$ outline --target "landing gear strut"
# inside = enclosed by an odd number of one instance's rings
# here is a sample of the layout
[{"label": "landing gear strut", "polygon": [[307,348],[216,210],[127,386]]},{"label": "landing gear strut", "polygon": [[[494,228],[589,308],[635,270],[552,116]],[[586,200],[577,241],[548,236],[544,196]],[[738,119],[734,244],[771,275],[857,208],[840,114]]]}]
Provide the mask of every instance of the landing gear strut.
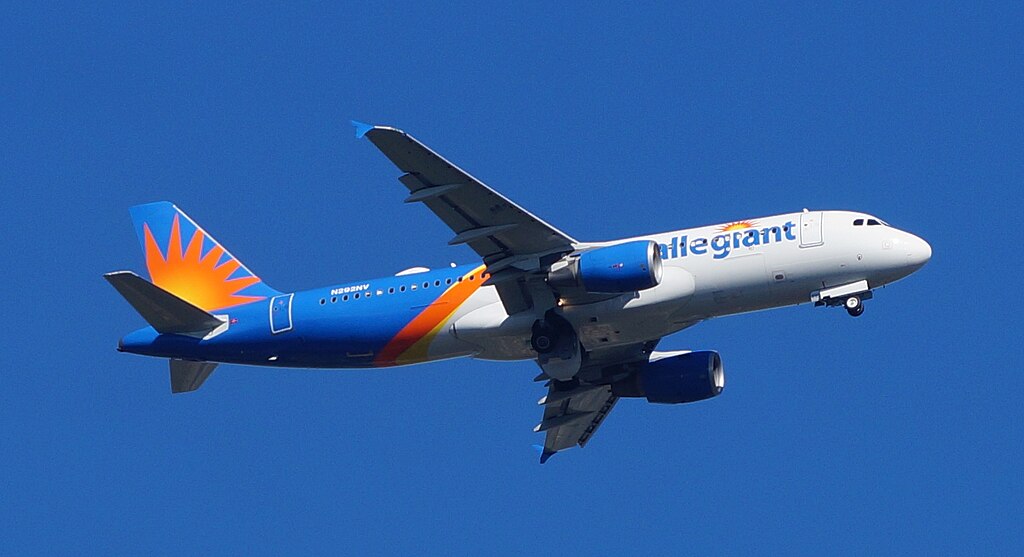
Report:
[{"label": "landing gear strut", "polygon": [[864,308],[863,302],[859,296],[854,295],[847,298],[844,302],[844,306],[850,316],[857,317],[864,313]]}]

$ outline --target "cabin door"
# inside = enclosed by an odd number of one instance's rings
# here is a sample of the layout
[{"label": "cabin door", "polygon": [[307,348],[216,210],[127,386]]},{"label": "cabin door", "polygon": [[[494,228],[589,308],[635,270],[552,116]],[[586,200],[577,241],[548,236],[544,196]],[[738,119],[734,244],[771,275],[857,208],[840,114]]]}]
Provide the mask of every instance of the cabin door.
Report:
[{"label": "cabin door", "polygon": [[819,246],[823,244],[822,227],[822,212],[803,212],[800,218],[800,248]]}]

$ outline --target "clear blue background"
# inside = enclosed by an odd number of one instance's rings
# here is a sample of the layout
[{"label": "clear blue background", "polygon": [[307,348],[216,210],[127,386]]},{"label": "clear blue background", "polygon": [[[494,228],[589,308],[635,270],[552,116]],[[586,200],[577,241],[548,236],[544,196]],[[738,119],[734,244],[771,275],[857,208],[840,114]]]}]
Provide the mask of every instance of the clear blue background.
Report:
[{"label": "clear blue background", "polygon": [[[791,6],[784,8],[525,4],[505,8],[437,5],[155,8],[149,5],[25,7],[9,2],[0,17],[0,161],[3,315],[0,409],[0,553],[611,554],[1010,554],[1023,548],[1021,300],[1022,14],[1020,6]],[[581,239],[599,240],[811,208],[865,210],[930,240],[936,255],[918,275],[878,292],[860,319],[806,305],[710,322],[663,340],[662,348],[712,348],[724,354],[729,384],[722,397],[693,405],[656,406],[626,399],[590,444],[537,465],[535,364],[458,361],[383,371],[268,370],[223,365],[197,394],[170,396],[165,362],[115,353],[116,340],[143,322],[100,276],[121,268],[145,270],[126,210],[135,203],[173,199],[274,287],[285,291],[474,259],[469,249],[446,247],[450,232],[423,207],[405,205],[397,171],[369,142],[354,140],[349,118],[400,126],[535,213]]]}]

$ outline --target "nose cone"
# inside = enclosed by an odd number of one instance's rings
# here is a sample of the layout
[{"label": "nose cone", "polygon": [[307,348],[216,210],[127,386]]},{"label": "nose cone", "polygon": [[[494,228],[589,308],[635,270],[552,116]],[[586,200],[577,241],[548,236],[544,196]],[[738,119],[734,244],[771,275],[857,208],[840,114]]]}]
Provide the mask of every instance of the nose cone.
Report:
[{"label": "nose cone", "polygon": [[908,233],[907,246],[907,264],[915,270],[924,266],[930,259],[932,255],[932,250],[930,245],[923,239]]}]

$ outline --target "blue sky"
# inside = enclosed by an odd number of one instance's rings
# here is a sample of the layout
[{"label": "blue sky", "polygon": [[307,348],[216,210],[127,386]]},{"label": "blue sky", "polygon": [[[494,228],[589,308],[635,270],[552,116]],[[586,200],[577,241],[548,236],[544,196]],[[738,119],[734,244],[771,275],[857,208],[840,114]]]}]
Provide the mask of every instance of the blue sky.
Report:
[{"label": "blue sky", "polygon": [[[680,554],[1010,554],[1024,549],[1022,458],[1020,240],[1024,78],[1020,5],[712,7],[524,4],[504,8],[396,3],[370,9],[337,5],[157,7],[136,5],[4,7],[0,25],[0,184],[4,198],[2,284],[6,293],[0,406],[0,553],[313,553]],[[289,290],[474,260],[469,248],[445,246],[451,233],[423,207],[404,205],[398,173],[370,143],[353,139],[350,118],[400,126],[533,212],[580,239],[599,240],[811,208],[866,210],[929,240],[935,257],[919,274],[878,292],[860,319],[806,305],[710,322],[663,340],[662,348],[716,349],[724,358],[729,383],[722,397],[692,405],[658,406],[623,400],[590,445],[537,465],[535,364],[456,361],[382,371],[265,370],[223,365],[197,394],[170,396],[165,362],[115,353],[116,340],[142,321],[100,276],[116,269],[145,270],[126,209],[133,204],[166,199],[177,203],[274,287]]]}]

